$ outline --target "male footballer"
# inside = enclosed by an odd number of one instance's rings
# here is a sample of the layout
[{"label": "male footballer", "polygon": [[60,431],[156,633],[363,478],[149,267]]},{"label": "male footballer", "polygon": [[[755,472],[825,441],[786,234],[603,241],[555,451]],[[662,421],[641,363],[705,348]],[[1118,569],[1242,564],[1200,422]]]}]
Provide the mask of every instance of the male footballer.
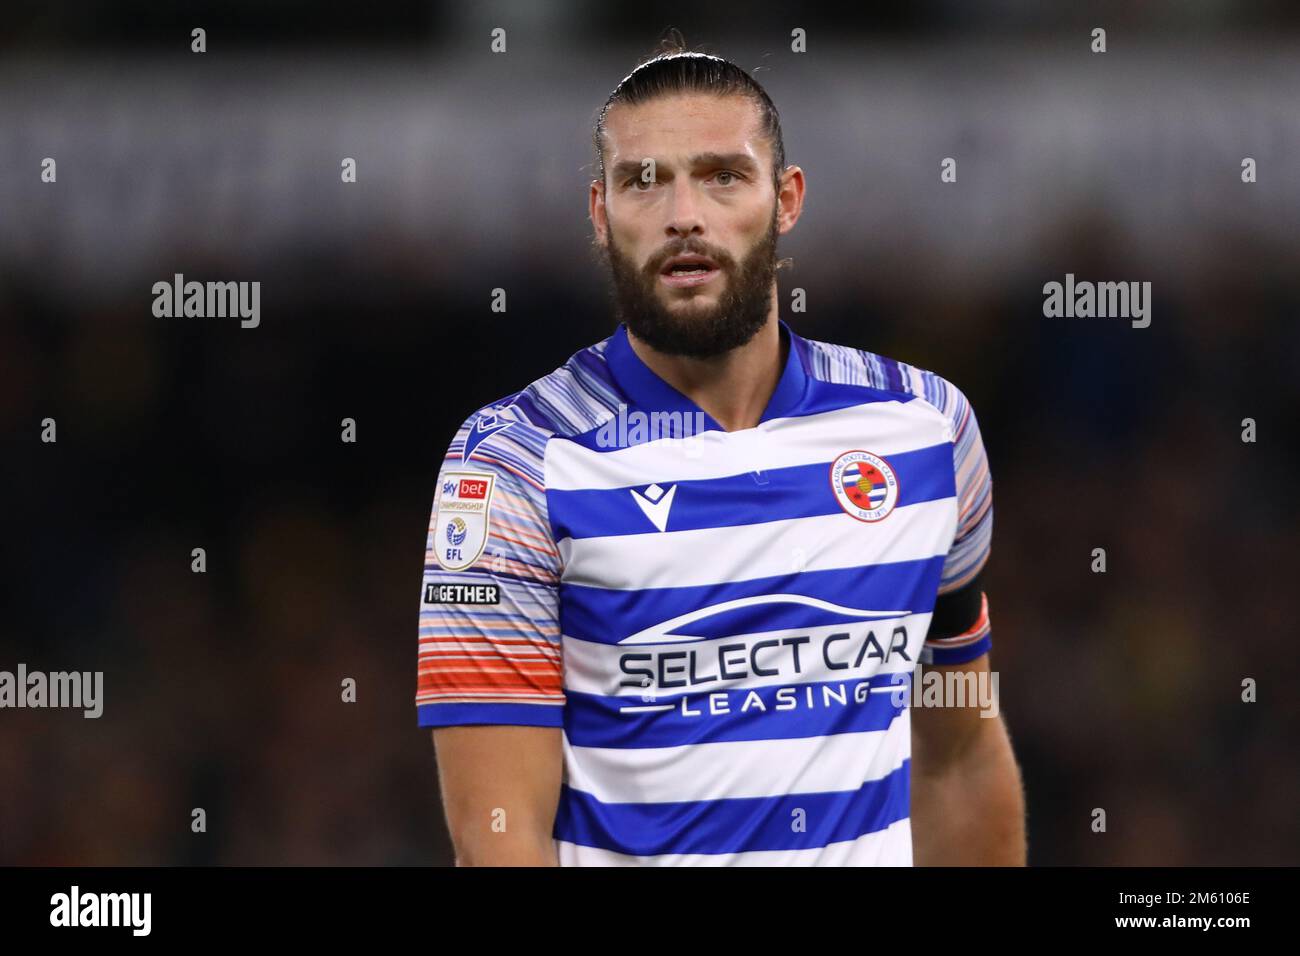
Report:
[{"label": "male footballer", "polygon": [[644,62],[617,86],[599,115],[594,136],[599,177],[590,185],[589,210],[598,251],[610,270],[617,329],[522,390],[478,409],[459,428],[440,470],[428,534],[420,612],[417,705],[419,725],[432,728],[445,812],[459,865],[1024,865],[1026,856],[1022,786],[1006,727],[973,700],[920,707],[905,689],[921,672],[989,672],[990,608],[982,584],[993,521],[990,472],[975,416],[962,391],[932,372],[863,350],[802,338],[779,316],[775,242],[799,220],[806,186],[801,168],[785,164],[778,111],[747,72],[719,57],[674,50]]}]

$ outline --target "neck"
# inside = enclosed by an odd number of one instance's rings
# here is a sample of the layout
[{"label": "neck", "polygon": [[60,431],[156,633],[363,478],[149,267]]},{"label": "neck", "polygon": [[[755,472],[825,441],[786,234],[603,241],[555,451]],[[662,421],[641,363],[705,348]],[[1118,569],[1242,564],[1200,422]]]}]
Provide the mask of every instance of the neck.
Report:
[{"label": "neck", "polygon": [[783,343],[775,307],[766,323],[749,342],[720,356],[704,359],[660,353],[628,332],[629,345],[641,360],[661,378],[690,399],[728,432],[754,427],[758,424],[780,380],[787,359],[789,342]]}]

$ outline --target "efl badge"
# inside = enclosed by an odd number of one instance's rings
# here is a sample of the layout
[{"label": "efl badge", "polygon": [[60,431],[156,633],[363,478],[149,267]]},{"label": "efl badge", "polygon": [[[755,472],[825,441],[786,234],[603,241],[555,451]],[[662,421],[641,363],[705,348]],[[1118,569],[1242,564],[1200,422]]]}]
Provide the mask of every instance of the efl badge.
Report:
[{"label": "efl badge", "polygon": [[831,464],[830,477],[833,492],[844,511],[856,519],[866,522],[883,520],[893,510],[898,498],[898,484],[895,472],[883,458],[861,450],[852,450],[839,455]]},{"label": "efl badge", "polygon": [[484,550],[487,538],[488,521],[495,474],[480,472],[448,472],[442,476],[437,507],[435,511],[432,530],[432,545],[437,562],[448,571],[460,571],[474,563]]}]

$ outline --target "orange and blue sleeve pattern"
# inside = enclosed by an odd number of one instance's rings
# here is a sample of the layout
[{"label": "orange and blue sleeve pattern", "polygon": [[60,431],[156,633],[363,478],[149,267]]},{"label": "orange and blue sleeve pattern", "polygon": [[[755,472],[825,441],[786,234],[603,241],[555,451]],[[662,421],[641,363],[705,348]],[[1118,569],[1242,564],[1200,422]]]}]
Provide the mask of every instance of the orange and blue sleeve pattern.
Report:
[{"label": "orange and blue sleeve pattern", "polygon": [[544,481],[544,453],[548,433],[518,416],[514,406],[477,412],[457,431],[440,470],[427,536],[419,619],[418,675],[416,701],[419,726],[432,727],[475,723],[562,727],[564,698],[558,616],[559,553],[549,524]]},{"label": "orange and blue sleeve pattern", "polygon": [[934,375],[932,401],[945,412],[951,422],[958,517],[953,542],[944,562],[934,613],[922,654],[922,662],[938,665],[966,663],[989,651],[991,644],[988,598],[982,587],[983,571],[991,550],[993,515],[992,481],[987,456],[973,408],[960,390],[945,380]]}]

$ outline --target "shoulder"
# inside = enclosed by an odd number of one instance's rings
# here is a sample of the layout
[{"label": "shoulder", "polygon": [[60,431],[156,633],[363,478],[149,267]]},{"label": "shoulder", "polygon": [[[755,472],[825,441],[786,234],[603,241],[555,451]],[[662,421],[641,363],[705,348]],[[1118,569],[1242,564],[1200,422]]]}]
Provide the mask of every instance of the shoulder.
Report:
[{"label": "shoulder", "polygon": [[971,414],[970,404],[964,393],[953,383],[934,371],[864,349],[804,338],[805,355],[809,373],[817,380],[835,386],[859,387],[885,393],[899,401],[915,402],[932,410],[947,421],[951,438],[962,432]]},{"label": "shoulder", "polygon": [[449,452],[460,452],[463,460],[485,456],[519,458],[539,483],[547,442],[554,437],[568,438],[598,428],[616,414],[620,398],[605,365],[604,352],[608,338],[574,353],[561,365],[519,390],[476,408],[461,422]]}]

